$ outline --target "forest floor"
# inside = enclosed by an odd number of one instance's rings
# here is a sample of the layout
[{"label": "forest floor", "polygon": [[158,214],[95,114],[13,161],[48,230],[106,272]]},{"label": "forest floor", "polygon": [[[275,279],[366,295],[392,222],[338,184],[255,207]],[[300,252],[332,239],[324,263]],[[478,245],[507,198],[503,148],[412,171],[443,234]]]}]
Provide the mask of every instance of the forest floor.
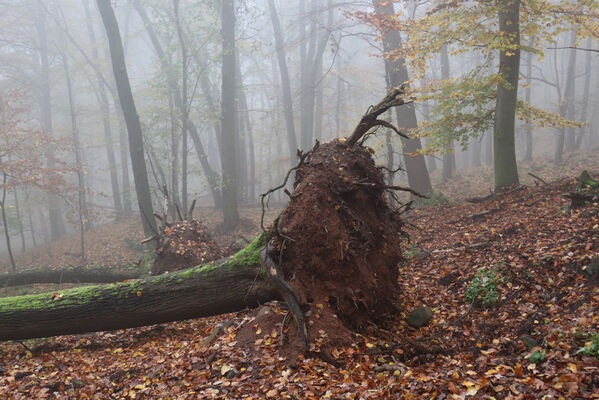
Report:
[{"label": "forest floor", "polygon": [[[455,202],[417,209],[407,216],[410,243],[404,242],[406,262],[400,269],[401,296],[397,301],[403,312],[389,316],[385,323],[354,335],[352,345],[333,349],[326,358],[310,353],[291,364],[280,347],[281,333],[294,328],[289,322],[281,329],[285,311],[273,302],[260,310],[271,314],[269,326],[255,324],[255,310],[134,329],[15,342],[0,342],[0,398],[120,398],[307,399],[485,399],[552,399],[599,398],[599,278],[586,275],[593,257],[599,254],[599,203],[590,204],[577,210],[564,210],[569,201],[561,195],[575,189],[575,178],[584,167],[595,177],[599,176],[597,161],[582,155],[578,164],[555,174],[567,177],[545,184],[539,182],[511,189],[494,198],[477,204]],[[475,190],[462,191],[467,171],[440,190],[454,198],[487,195],[488,181],[473,176]],[[243,211],[252,223],[234,236],[214,236],[226,246],[259,230],[259,208]],[[410,327],[405,319],[411,311],[425,304],[434,312],[431,323],[419,329]],[[218,214],[205,212],[206,225],[211,229],[217,226]],[[206,340],[223,321],[231,322],[222,335]],[[549,182],[554,178],[549,167],[532,172]],[[594,347],[596,357],[588,355]]]}]

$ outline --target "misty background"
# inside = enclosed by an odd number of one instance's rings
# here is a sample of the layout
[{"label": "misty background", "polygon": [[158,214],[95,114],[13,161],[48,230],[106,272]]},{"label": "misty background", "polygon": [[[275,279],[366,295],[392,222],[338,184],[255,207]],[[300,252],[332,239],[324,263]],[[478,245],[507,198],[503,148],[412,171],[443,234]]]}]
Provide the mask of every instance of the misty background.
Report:
[{"label": "misty background", "polygon": [[[214,190],[209,183],[211,176],[219,188],[222,165],[220,145],[221,122],[231,117],[236,123],[235,150],[238,206],[258,206],[260,194],[281,183],[289,168],[296,164],[296,149],[289,145],[289,128],[292,121],[298,147],[308,151],[317,139],[321,142],[350,135],[369,105],[377,103],[387,91],[383,49],[377,29],[360,15],[373,12],[371,1],[330,2],[325,0],[239,1],[235,3],[236,114],[221,116],[222,63],[221,10],[220,1],[113,0],[112,4],[120,30],[128,74],[143,131],[144,150],[154,209],[161,210],[166,188],[172,201],[187,211],[195,198],[200,206],[214,206]],[[4,186],[3,206],[15,253],[66,235],[139,213],[128,146],[127,130],[117,93],[106,34],[96,3],[89,0],[0,1],[0,97],[18,96],[29,128],[63,140],[54,156],[64,162],[64,192],[53,193],[53,183],[31,180]],[[567,129],[578,139],[561,159],[556,159],[555,142],[561,131],[553,127],[528,127],[525,122],[516,121],[516,150],[519,163],[528,158],[554,162],[556,170],[567,164],[569,151],[596,152],[599,142],[597,52],[568,49],[577,41],[569,26],[547,48],[545,58],[521,53],[519,97],[526,97],[533,105],[585,124]],[[441,150],[429,152],[425,160],[435,190],[442,191],[443,183],[460,177],[464,169],[482,169],[492,173],[492,131],[468,140],[467,148],[455,143],[455,168]],[[477,50],[455,55],[450,51],[431,56],[425,81],[412,82],[413,87],[443,78],[443,62],[451,78],[457,78],[485,61]],[[377,162],[393,168],[404,165],[402,143],[398,136],[391,133],[370,138],[368,144],[376,151]],[[426,12],[426,6],[403,0],[394,6],[407,19]],[[415,103],[418,121],[430,120],[433,101]],[[291,105],[287,101],[278,56],[285,60],[288,71]],[[407,175],[402,170],[393,177],[395,184],[407,185]],[[278,191],[271,202],[282,206],[288,196]],[[589,40],[577,46],[597,50],[597,42]],[[2,240],[0,251],[7,257],[7,244]],[[402,126],[390,112],[385,118]],[[530,128],[533,146],[526,143]],[[0,159],[10,159],[10,148]]]}]

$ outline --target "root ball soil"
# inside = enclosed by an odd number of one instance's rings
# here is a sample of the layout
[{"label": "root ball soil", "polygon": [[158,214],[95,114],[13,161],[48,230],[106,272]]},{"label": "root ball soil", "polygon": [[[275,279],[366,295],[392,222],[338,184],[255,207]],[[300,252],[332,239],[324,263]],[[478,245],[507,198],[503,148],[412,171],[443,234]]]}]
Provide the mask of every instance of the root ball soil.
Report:
[{"label": "root ball soil", "polygon": [[[358,330],[364,328],[368,321],[376,321],[396,310],[395,300],[399,292],[398,270],[402,257],[401,242],[403,234],[399,212],[388,205],[383,174],[375,165],[371,149],[359,145],[349,146],[341,139],[321,145],[317,144],[296,173],[294,188],[289,204],[275,222],[270,254],[271,259],[278,262],[286,280],[296,293],[300,305],[310,305],[308,316],[308,334],[312,342],[322,331],[321,327]],[[329,332],[329,336],[341,337],[340,332]]]},{"label": "root ball soil", "polygon": [[161,234],[158,240],[159,246],[156,251],[156,256],[151,271],[152,275],[158,275],[167,272],[172,272],[208,262],[223,257],[223,253],[217,242],[213,238],[204,225],[198,220],[192,219],[175,222],[161,229]]}]

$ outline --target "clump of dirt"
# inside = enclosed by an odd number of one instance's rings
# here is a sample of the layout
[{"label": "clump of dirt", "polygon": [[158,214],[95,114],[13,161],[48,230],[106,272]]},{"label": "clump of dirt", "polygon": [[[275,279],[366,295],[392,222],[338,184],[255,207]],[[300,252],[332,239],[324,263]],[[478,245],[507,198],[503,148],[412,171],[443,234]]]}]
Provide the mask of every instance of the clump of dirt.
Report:
[{"label": "clump of dirt", "polygon": [[370,321],[376,321],[397,310],[395,303],[399,290],[398,267],[402,259],[401,239],[404,234],[399,212],[391,207],[386,200],[386,187],[381,170],[377,168],[372,157],[372,150],[361,146],[347,146],[342,139],[316,146],[296,174],[294,189],[290,202],[273,226],[274,234],[269,246],[271,259],[279,264],[286,280],[297,294],[299,303],[310,308],[306,313],[309,340],[312,344],[324,336],[344,337],[340,330],[361,330]]},{"label": "clump of dirt", "polygon": [[170,272],[187,268],[219,259],[223,257],[223,252],[218,244],[202,223],[194,218],[190,220],[177,221],[161,229],[161,234],[159,240],[159,246],[156,251],[156,256],[152,266],[151,275],[158,275],[166,272]]}]

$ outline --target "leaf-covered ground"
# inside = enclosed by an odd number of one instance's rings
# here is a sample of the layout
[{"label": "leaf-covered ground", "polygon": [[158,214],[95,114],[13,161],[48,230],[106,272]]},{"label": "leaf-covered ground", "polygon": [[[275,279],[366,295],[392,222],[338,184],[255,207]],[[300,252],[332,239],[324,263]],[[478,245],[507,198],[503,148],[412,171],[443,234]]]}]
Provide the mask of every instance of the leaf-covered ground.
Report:
[{"label": "leaf-covered ground", "polygon": [[[352,346],[335,349],[328,354],[319,354],[318,342],[305,357],[292,362],[280,348],[281,333],[294,328],[289,319],[281,330],[285,312],[275,303],[262,310],[271,313],[271,325],[257,325],[252,311],[197,320],[119,331],[30,341],[0,343],[0,398],[99,398],[330,399],[384,399],[389,398],[422,399],[505,399],[552,399],[599,398],[599,359],[576,352],[590,343],[593,334],[599,333],[599,280],[589,278],[583,272],[599,252],[599,204],[595,203],[574,211],[560,211],[569,202],[561,196],[576,187],[573,177],[547,185],[514,188],[494,199],[478,204],[448,204],[416,210],[409,216],[411,244],[405,244],[408,263],[401,268],[400,279],[403,289],[399,304],[404,313],[390,316],[386,323],[354,336]],[[431,323],[420,329],[410,328],[404,319],[409,312],[426,303],[434,312]],[[479,306],[486,293],[469,291],[475,278],[483,286],[493,282],[496,289],[488,307]],[[222,335],[206,340],[222,321],[231,322]]]}]

